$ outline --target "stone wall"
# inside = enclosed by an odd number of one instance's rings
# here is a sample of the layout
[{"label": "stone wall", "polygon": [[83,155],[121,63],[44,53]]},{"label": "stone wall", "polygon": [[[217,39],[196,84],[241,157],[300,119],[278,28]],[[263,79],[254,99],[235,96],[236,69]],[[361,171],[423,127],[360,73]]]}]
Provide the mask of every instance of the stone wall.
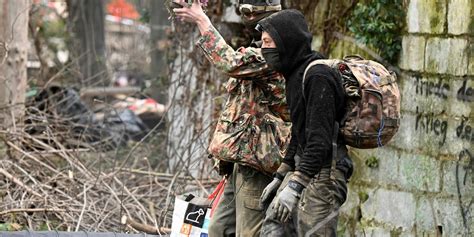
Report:
[{"label": "stone wall", "polygon": [[391,143],[383,148],[368,150],[351,149],[351,153],[356,165],[355,173],[351,181],[348,200],[343,207],[340,222],[340,233],[345,235],[368,236],[435,236],[441,233],[445,236],[472,236],[474,232],[474,151],[472,147],[474,139],[474,118],[472,112],[474,105],[474,48],[473,44],[474,22],[473,18],[474,4],[471,0],[409,0],[407,5],[406,30],[403,37],[403,48],[400,58],[399,67],[401,71],[399,78],[402,96],[401,104],[402,117],[400,130]]}]

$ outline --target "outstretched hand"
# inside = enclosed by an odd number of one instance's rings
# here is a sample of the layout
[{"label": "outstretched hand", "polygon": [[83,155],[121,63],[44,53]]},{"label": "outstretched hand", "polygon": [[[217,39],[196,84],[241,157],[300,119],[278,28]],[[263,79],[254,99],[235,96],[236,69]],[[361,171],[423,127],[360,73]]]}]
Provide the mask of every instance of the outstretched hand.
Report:
[{"label": "outstretched hand", "polygon": [[197,25],[202,34],[203,33],[208,30],[210,25],[211,25],[210,19],[208,17],[204,12],[200,0],[193,0],[193,4],[189,5],[186,1],[187,0],[175,0],[175,4],[176,3],[184,7],[180,8],[176,8],[172,10],[178,18],[184,21],[197,24]]}]

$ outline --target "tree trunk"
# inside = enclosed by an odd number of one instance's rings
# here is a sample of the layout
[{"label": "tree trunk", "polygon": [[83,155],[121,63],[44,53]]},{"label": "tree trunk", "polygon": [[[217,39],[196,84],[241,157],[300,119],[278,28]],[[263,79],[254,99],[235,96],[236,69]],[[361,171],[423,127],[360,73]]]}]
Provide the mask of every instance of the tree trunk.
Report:
[{"label": "tree trunk", "polygon": [[104,23],[104,5],[103,0],[67,0],[68,14],[68,29],[72,36],[72,42],[69,47],[74,60],[76,60],[79,71],[78,79],[82,86],[108,86],[108,81],[105,57],[106,53]]},{"label": "tree trunk", "polygon": [[324,54],[329,55],[334,43],[334,32],[345,33],[345,20],[359,1],[360,0],[341,0],[337,1],[325,0],[285,0],[286,7],[298,9],[304,14],[309,26],[310,30],[319,42],[312,42],[315,49]]},{"label": "tree trunk", "polygon": [[170,21],[168,18],[169,14],[166,9],[163,1],[150,1],[150,23],[151,33],[150,37],[151,43],[151,51],[150,49],[151,59],[150,72],[153,78],[157,79],[154,90],[158,92],[157,95],[153,95],[153,98],[157,99],[161,103],[167,103],[166,99],[167,91],[165,90],[167,83],[168,67],[166,57],[166,51],[168,47],[167,29],[169,29],[170,25]]},{"label": "tree trunk", "polygon": [[28,38],[28,8],[29,0],[0,0],[0,91],[0,126],[11,130],[15,130],[16,126],[15,122],[23,116],[27,75],[26,64],[27,60]]}]

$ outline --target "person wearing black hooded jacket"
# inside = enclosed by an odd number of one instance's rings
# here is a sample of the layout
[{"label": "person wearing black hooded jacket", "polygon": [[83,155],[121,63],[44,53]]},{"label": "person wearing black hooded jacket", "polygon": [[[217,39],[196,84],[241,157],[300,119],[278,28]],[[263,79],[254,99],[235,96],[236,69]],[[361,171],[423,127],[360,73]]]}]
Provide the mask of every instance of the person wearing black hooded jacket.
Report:
[{"label": "person wearing black hooded jacket", "polygon": [[[286,155],[282,164],[275,175],[274,182],[281,184],[277,194],[267,211],[267,215],[262,228],[261,236],[273,236],[284,235],[281,229],[282,224],[291,219],[295,226],[299,237],[307,234],[319,236],[336,236],[338,209],[345,202],[347,193],[347,182],[352,173],[352,162],[348,156],[346,147],[343,140],[338,131],[338,123],[342,120],[345,113],[345,98],[341,79],[336,71],[325,65],[318,64],[310,68],[306,76],[305,83],[303,88],[303,75],[306,68],[312,61],[325,58],[320,54],[311,50],[312,35],[309,31],[303,15],[297,10],[284,10],[260,21],[257,27],[262,33],[262,53],[268,64],[276,70],[282,73],[286,80],[286,91],[287,101],[289,105],[292,124],[292,138]],[[261,198],[262,203],[267,201],[276,190],[272,182],[264,191]],[[287,174],[278,172],[295,170]]]}]

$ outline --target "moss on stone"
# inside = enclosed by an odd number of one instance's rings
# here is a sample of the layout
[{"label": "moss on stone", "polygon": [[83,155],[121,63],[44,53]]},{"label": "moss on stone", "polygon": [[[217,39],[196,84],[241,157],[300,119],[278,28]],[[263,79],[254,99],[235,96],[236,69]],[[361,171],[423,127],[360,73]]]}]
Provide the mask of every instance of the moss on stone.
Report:
[{"label": "moss on stone", "polygon": [[361,191],[357,194],[359,195],[359,199],[361,204],[368,200],[369,196],[368,193],[364,192],[365,191]]},{"label": "moss on stone", "polygon": [[[474,75],[474,43],[471,41],[468,48],[469,48],[467,54],[468,52],[468,58],[469,62],[468,73],[470,75]],[[471,24],[471,26],[474,26],[474,21],[472,21]],[[474,33],[472,30],[471,33],[472,34],[474,34]],[[471,30],[473,29],[469,29]]]},{"label": "moss on stone", "polygon": [[[430,18],[430,25],[432,28],[438,26],[438,25],[440,22],[440,20],[438,16],[434,16]],[[434,29],[433,30],[434,32]]]},{"label": "moss on stone", "polygon": [[390,230],[390,236],[393,237],[397,237],[401,236],[402,233],[402,229],[400,228],[396,228],[398,229],[394,229]]},{"label": "moss on stone", "polygon": [[446,12],[445,6],[445,2],[443,1],[428,1],[431,3],[429,7],[430,11],[434,11],[432,15],[429,20],[431,30],[429,31],[432,32],[438,32],[440,33],[444,31],[444,22],[442,18],[445,18],[445,10]]},{"label": "moss on stone", "polygon": [[[472,13],[471,14],[471,20],[469,26],[469,33],[470,35],[474,35],[474,19],[473,21],[474,14]],[[474,10],[470,10],[472,11],[470,12],[474,12]],[[474,8],[474,3],[473,6]]]},{"label": "moss on stone", "polygon": [[377,157],[373,156],[372,156],[368,158],[365,162],[366,165],[371,168],[377,168],[379,164],[379,161]]},{"label": "moss on stone", "polygon": [[432,59],[428,59],[428,61],[426,63],[425,68],[426,70],[431,72],[439,70],[438,69],[438,65],[436,61]]}]

